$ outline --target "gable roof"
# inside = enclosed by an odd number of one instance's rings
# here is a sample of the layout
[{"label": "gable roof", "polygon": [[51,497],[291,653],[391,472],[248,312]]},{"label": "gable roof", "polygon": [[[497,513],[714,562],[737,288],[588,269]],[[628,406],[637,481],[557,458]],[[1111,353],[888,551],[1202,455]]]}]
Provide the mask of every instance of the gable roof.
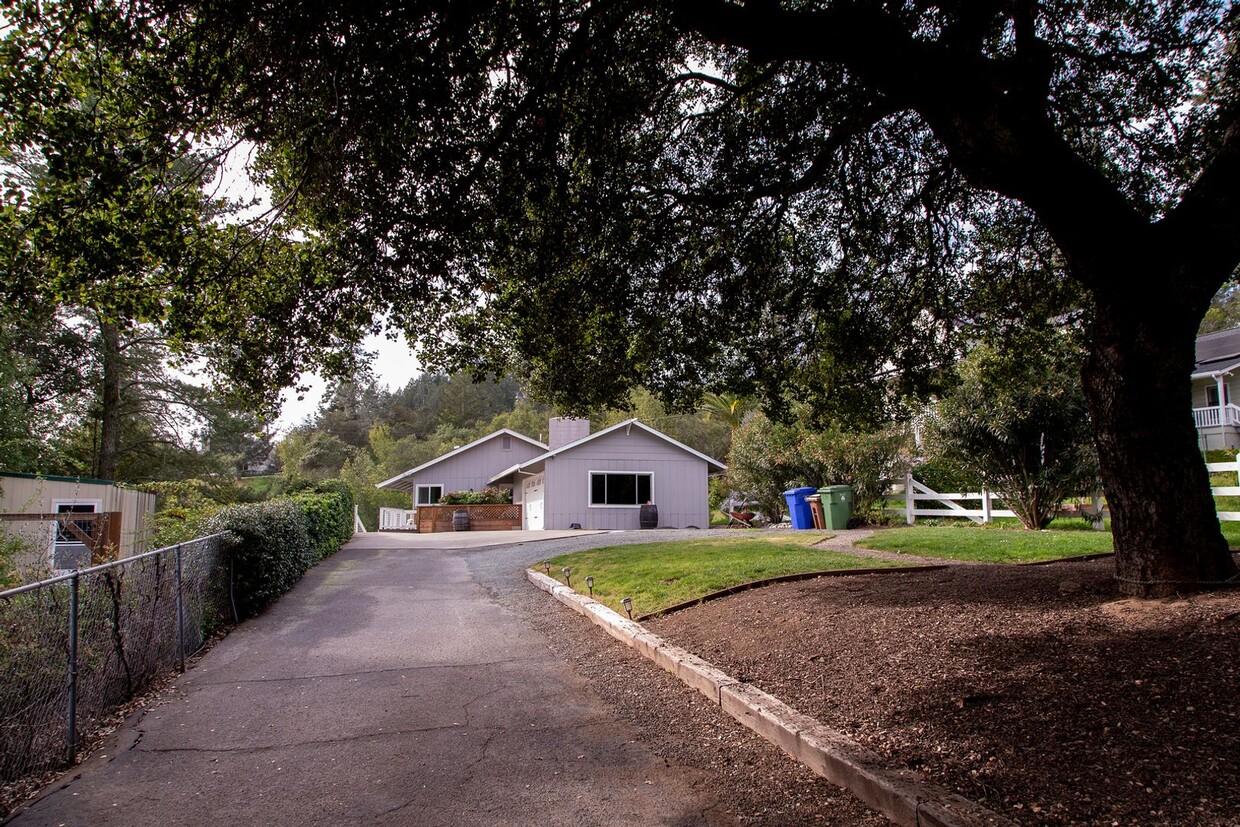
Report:
[{"label": "gable roof", "polygon": [[645,432],[694,457],[707,463],[708,467],[720,472],[726,471],[727,466],[710,457],[695,450],[634,418],[619,423],[577,440],[558,447],[529,460],[511,467],[492,477],[488,482],[496,482],[524,469],[544,462],[560,454],[566,453],[590,442],[597,440],[622,428],[629,429],[636,427]]},{"label": "gable roof", "polygon": [[476,447],[501,436],[508,436],[516,438],[536,448],[546,450],[546,444],[506,428],[494,432],[444,454],[392,478],[376,484],[375,488],[392,488],[398,490],[411,490],[411,486],[401,486],[399,483],[425,470]]},{"label": "gable roof", "polygon": [[1196,360],[1192,378],[1203,378],[1222,373],[1228,373],[1240,368],[1240,326],[1196,337]]}]

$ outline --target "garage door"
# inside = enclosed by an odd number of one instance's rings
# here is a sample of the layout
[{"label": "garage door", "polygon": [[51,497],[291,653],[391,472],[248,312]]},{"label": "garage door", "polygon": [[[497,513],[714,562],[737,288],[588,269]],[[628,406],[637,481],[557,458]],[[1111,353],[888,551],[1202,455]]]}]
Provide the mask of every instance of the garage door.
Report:
[{"label": "garage door", "polygon": [[542,530],[544,526],[544,478],[541,474],[526,479],[523,483],[523,522],[525,530]]}]

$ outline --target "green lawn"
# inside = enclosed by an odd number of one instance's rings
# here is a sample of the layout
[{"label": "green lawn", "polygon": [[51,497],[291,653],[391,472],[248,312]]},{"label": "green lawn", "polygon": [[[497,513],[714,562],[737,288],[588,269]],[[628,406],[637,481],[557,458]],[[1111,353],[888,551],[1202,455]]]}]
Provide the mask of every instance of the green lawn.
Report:
[{"label": "green lawn", "polygon": [[1007,563],[1040,561],[1072,556],[1111,552],[1112,538],[1109,532],[1084,530],[1084,521],[1072,520],[1070,528],[1057,530],[1054,522],[1047,531],[1031,532],[998,520],[987,527],[970,523],[936,526],[910,526],[881,531],[857,544],[862,547],[929,557],[978,562]]},{"label": "green lawn", "polygon": [[819,571],[894,566],[900,563],[863,558],[843,553],[816,548],[812,544],[831,536],[827,531],[801,531],[768,536],[742,531],[739,537],[625,545],[592,550],[550,558],[552,575],[563,582],[562,567],[571,567],[573,588],[587,594],[586,575],[595,577],[594,598],[622,613],[621,597],[632,597],[634,616],[645,615],[732,586],[781,575]]},{"label": "green lawn", "polygon": [[240,484],[253,490],[256,494],[265,498],[272,496],[274,489],[278,487],[282,478],[278,475],[259,476],[243,477],[239,479]]}]

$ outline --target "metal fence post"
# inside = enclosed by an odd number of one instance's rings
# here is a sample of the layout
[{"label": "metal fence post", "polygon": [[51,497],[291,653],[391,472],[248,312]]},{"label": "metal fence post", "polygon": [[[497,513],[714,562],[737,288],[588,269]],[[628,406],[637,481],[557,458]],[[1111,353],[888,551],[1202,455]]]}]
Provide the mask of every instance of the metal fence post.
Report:
[{"label": "metal fence post", "polygon": [[76,756],[76,736],[77,662],[79,595],[79,575],[75,571],[70,582],[68,677],[68,737],[67,760],[70,765],[74,763]]},{"label": "metal fence post", "polygon": [[184,608],[182,566],[182,544],[178,543],[175,548],[176,574],[177,600],[176,598],[178,655],[179,672],[184,673],[185,669]]}]

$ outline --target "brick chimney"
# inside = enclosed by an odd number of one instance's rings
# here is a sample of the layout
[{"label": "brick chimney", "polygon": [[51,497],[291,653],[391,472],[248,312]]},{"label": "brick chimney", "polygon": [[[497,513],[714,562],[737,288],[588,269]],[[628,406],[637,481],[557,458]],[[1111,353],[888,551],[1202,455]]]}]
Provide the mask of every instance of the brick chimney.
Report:
[{"label": "brick chimney", "polygon": [[548,446],[549,450],[554,450],[590,435],[590,420],[581,418],[554,417],[549,420],[549,433]]}]

